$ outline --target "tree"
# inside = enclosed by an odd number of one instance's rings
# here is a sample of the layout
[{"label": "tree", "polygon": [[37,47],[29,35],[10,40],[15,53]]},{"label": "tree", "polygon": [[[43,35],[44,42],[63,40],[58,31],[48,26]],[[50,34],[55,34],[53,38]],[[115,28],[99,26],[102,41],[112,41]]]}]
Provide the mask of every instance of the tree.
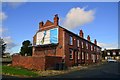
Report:
[{"label": "tree", "polygon": [[0,52],[2,55],[2,56],[6,53],[4,53],[6,48],[6,44],[3,39],[0,38]]},{"label": "tree", "polygon": [[21,55],[24,56],[25,56],[26,53],[28,57],[29,56],[32,56],[32,45],[30,41],[28,40],[26,40],[22,42],[22,46],[20,52]]}]

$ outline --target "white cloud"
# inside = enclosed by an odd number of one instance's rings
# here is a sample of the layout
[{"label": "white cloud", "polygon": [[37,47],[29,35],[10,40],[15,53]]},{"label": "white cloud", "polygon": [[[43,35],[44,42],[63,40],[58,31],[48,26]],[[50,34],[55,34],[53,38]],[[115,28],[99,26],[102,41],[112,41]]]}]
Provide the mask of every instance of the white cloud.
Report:
[{"label": "white cloud", "polygon": [[90,10],[86,11],[85,9],[87,8],[82,8],[78,7],[76,8],[72,8],[67,14],[64,21],[63,22],[63,26],[69,29],[71,29],[75,28],[79,26],[81,26],[88,23],[93,21],[94,19],[94,15],[95,11],[94,10]]},{"label": "white cloud", "polygon": [[106,48],[107,49],[114,49],[118,48],[118,44],[116,43],[105,43],[99,42],[98,45],[104,49]]},{"label": "white cloud", "polygon": [[7,45],[6,51],[8,52],[9,51],[14,47],[17,46],[13,41],[11,37],[9,36],[5,37],[3,37],[3,39]]},{"label": "white cloud", "polygon": [[0,12],[0,21],[2,21],[6,19],[7,17],[7,16],[4,12]]}]

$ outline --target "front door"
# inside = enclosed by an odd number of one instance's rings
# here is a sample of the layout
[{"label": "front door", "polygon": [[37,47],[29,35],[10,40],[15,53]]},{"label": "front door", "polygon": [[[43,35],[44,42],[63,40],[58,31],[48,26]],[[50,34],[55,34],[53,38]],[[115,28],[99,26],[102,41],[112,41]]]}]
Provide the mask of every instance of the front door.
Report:
[{"label": "front door", "polygon": [[95,55],[93,55],[93,62],[95,62]]},{"label": "front door", "polygon": [[78,53],[79,52],[75,51],[75,65],[79,64],[78,63]]}]

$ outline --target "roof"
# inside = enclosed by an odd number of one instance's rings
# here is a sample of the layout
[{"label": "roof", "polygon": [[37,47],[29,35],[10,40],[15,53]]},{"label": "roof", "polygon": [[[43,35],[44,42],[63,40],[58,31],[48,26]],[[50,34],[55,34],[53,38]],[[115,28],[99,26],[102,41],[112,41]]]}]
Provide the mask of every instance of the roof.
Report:
[{"label": "roof", "polygon": [[[106,49],[106,51],[120,51],[120,49]],[[104,50],[103,49],[103,51],[104,51]]]},{"label": "roof", "polygon": [[78,35],[68,30],[67,29],[60,26],[59,27],[61,28],[75,36],[83,40],[84,40],[89,43],[94,45],[95,46],[99,47],[100,49],[101,47],[89,41],[84,38],[82,38]]}]

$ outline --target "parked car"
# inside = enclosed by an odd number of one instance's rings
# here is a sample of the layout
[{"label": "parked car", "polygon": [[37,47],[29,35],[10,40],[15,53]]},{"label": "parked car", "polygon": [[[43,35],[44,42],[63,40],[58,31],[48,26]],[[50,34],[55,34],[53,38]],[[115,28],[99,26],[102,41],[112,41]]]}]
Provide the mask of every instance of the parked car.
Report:
[{"label": "parked car", "polygon": [[113,59],[108,59],[107,62],[117,62],[117,60]]}]

